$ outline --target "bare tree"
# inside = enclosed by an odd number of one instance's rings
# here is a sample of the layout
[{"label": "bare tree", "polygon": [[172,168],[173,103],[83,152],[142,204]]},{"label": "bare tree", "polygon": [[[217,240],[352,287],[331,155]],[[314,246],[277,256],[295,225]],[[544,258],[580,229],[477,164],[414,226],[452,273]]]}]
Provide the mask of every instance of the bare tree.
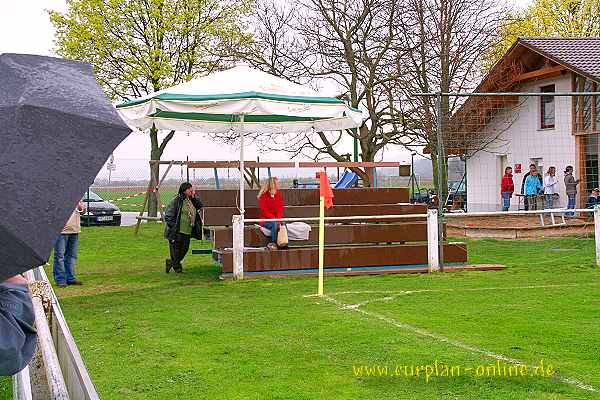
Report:
[{"label": "bare tree", "polygon": [[[474,89],[481,78],[481,63],[488,48],[497,38],[499,24],[505,11],[504,7],[496,1],[490,0],[407,0],[402,15],[401,34],[409,52],[404,53],[404,57],[398,59],[398,67],[405,79],[398,83],[397,89],[401,92],[401,101],[398,106],[404,116],[411,116],[404,119],[404,146],[411,149],[418,149],[422,147],[431,154],[435,185],[444,192],[447,185],[446,167],[448,154],[439,149],[436,142],[437,121],[441,119],[442,130],[448,134],[451,118],[461,105],[464,98],[443,96],[439,111],[435,97],[414,95],[415,93],[450,92],[465,92]],[[482,141],[472,141],[467,144],[463,139],[459,144],[457,136],[444,135],[444,145],[450,149],[461,147],[462,152],[466,146],[482,147]],[[443,157],[442,182],[437,183],[437,157]]]},{"label": "bare tree", "polygon": [[[402,72],[396,68],[396,60],[402,57],[406,50],[400,41],[399,29],[401,4],[398,0],[294,0],[290,3],[277,6],[264,2],[257,6],[254,35],[255,43],[250,51],[237,54],[258,68],[298,83],[311,84],[316,87],[326,84],[333,85],[339,89],[339,98],[345,99],[351,107],[362,109],[368,117],[359,129],[340,132],[316,132],[315,136],[309,133],[291,138],[270,139],[266,144],[267,148],[290,151],[294,157],[301,154],[317,159],[326,155],[338,161],[348,161],[350,154],[340,154],[335,147],[346,137],[355,140],[360,148],[361,161],[374,161],[376,156],[385,146],[402,143],[403,131],[394,128],[402,125],[401,116],[390,97]],[[369,173],[361,169],[355,169],[366,184],[370,184]]]}]

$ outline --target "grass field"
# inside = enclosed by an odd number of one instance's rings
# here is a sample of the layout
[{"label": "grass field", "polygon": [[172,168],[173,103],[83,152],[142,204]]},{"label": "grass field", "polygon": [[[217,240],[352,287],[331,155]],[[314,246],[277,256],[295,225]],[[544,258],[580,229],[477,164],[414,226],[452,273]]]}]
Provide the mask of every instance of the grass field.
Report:
[{"label": "grass field", "polygon": [[[187,256],[184,275],[164,274],[163,267],[168,248],[160,238],[160,226],[148,224],[135,239],[130,228],[86,228],[81,236],[78,272],[86,286],[58,290],[64,312],[102,399],[525,399],[600,399],[600,360],[600,270],[595,265],[593,241],[573,238],[536,241],[501,241],[485,240],[469,243],[469,262],[502,263],[510,267],[505,271],[325,278],[325,298],[314,297],[316,278],[263,279],[238,282],[218,281],[219,269],[208,256]],[[492,365],[508,372],[515,361],[527,364],[514,376],[492,376]],[[9,396],[8,380],[0,381],[0,398]],[[547,377],[534,374],[542,359]],[[455,375],[442,376],[446,365]],[[440,376],[434,375],[436,360]]]},{"label": "grass field", "polygon": [[[145,193],[130,191],[119,192],[99,190],[95,192],[106,201],[110,201],[118,207],[122,211],[131,211],[138,212],[142,210],[143,204],[145,197]],[[161,204],[166,207],[169,201],[177,194],[177,190],[161,190],[160,193]]]}]

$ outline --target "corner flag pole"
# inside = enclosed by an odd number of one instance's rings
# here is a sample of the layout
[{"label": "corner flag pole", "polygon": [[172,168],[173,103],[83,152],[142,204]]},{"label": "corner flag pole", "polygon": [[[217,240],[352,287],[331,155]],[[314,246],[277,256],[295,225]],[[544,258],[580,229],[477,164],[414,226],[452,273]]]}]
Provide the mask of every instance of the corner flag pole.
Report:
[{"label": "corner flag pole", "polygon": [[325,198],[321,194],[320,199],[320,203],[319,226],[319,265],[318,288],[318,295],[323,297],[324,272],[324,228],[325,206]]}]

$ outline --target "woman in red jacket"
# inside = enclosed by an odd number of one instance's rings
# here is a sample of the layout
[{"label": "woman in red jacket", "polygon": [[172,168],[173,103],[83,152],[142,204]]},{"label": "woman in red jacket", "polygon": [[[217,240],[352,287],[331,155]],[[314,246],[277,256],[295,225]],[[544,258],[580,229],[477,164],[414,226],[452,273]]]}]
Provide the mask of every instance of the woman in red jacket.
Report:
[{"label": "woman in red jacket", "polygon": [[508,211],[510,207],[510,200],[514,191],[514,184],[512,176],[512,167],[506,167],[504,175],[501,182],[501,194],[503,203],[503,207],[502,211]]},{"label": "woman in red jacket", "polygon": [[[258,194],[260,212],[259,217],[261,219],[274,219],[283,218],[284,204],[281,194],[279,191],[278,179],[275,177],[270,177],[262,187]],[[279,228],[281,222],[265,222],[261,221],[260,224],[271,231],[271,242],[266,246],[270,249],[274,249],[277,248],[277,239]]]}]

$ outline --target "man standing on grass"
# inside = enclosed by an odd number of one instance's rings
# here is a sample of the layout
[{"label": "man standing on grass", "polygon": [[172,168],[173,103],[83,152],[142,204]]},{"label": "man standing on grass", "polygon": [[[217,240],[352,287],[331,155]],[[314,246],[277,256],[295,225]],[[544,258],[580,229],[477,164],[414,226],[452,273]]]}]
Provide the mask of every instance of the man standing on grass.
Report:
[{"label": "man standing on grass", "polygon": [[53,274],[56,285],[61,289],[70,285],[80,285],[83,283],[76,279],[74,269],[77,257],[78,245],[78,239],[81,228],[81,224],[80,213],[86,210],[85,204],[81,200],[72,214],[55,243],[54,250],[54,257]]}]

